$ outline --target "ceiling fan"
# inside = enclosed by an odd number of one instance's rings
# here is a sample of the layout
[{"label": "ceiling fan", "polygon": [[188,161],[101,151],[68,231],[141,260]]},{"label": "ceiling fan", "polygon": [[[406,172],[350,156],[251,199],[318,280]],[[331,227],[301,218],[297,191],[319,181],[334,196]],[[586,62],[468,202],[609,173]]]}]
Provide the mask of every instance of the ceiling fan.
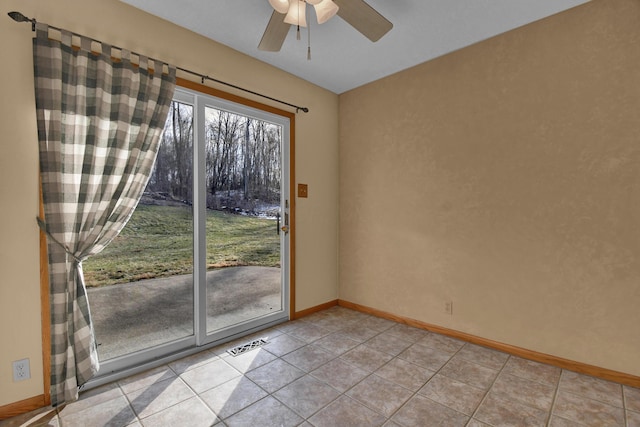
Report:
[{"label": "ceiling fan", "polygon": [[297,25],[299,37],[299,27],[307,27],[306,16],[306,8],[307,4],[313,5],[315,9],[317,18],[319,24],[324,23],[336,14],[374,43],[392,29],[394,25],[363,0],[268,0],[274,10],[258,47],[262,51],[279,52],[288,33],[291,25]]}]

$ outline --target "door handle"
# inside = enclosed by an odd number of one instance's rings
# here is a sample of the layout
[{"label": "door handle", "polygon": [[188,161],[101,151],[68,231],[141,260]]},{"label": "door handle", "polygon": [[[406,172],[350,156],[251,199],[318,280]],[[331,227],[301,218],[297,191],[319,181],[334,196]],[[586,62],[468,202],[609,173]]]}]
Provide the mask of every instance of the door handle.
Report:
[{"label": "door handle", "polygon": [[286,234],[288,234],[289,230],[289,216],[287,212],[285,212],[284,215],[284,227],[283,225],[280,229]]},{"label": "door handle", "polygon": [[278,236],[280,233],[280,213],[277,213],[277,231],[276,229]]},{"label": "door handle", "polygon": [[289,227],[287,226],[282,226],[281,229],[285,234],[288,234],[289,230]]}]

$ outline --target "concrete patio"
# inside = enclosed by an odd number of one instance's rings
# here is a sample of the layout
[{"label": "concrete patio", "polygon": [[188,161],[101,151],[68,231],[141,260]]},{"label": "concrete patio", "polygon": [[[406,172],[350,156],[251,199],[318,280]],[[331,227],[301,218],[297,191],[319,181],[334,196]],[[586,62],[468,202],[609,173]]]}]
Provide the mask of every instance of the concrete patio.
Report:
[{"label": "concrete patio", "polygon": [[[180,275],[165,278],[151,279],[129,283],[88,289],[89,302],[97,340],[100,360],[105,360],[182,338],[193,334],[193,275]],[[230,267],[209,271],[207,275],[207,331],[217,330],[226,326],[281,310],[281,268],[249,266],[245,267]]]}]

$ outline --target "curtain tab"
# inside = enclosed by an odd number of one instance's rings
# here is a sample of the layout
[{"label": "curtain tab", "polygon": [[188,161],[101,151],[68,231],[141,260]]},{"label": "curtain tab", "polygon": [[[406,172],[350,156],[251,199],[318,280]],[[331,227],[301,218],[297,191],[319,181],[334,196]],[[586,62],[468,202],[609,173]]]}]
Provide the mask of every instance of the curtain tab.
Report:
[{"label": "curtain tab", "polygon": [[61,41],[63,45],[70,47],[72,47],[72,33],[69,31],[65,30],[61,30]]},{"label": "curtain tab", "polygon": [[80,38],[81,48],[82,50],[90,53],[92,50],[92,40],[86,37],[82,37]]},{"label": "curtain tab", "polygon": [[49,35],[49,26],[46,24],[37,21],[36,26],[36,37],[39,39],[44,39],[42,40],[48,41]]},{"label": "curtain tab", "polygon": [[147,56],[139,55],[139,69],[142,70],[148,70],[148,58]]},{"label": "curtain tab", "polygon": [[175,81],[177,70],[176,66],[171,64],[166,64],[168,70],[168,74],[171,80]]},{"label": "curtain tab", "polygon": [[112,46],[109,44],[103,43],[101,44],[102,52],[102,53],[110,59],[112,55]]}]

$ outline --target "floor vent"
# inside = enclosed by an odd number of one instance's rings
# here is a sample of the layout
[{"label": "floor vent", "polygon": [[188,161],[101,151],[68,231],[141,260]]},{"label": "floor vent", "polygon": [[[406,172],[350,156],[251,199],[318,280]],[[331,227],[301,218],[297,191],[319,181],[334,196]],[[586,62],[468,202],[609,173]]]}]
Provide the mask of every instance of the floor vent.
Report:
[{"label": "floor vent", "polygon": [[240,345],[226,351],[231,355],[236,356],[242,354],[255,349],[264,345],[267,344],[268,337],[263,337],[265,338],[260,338],[244,344]]}]

